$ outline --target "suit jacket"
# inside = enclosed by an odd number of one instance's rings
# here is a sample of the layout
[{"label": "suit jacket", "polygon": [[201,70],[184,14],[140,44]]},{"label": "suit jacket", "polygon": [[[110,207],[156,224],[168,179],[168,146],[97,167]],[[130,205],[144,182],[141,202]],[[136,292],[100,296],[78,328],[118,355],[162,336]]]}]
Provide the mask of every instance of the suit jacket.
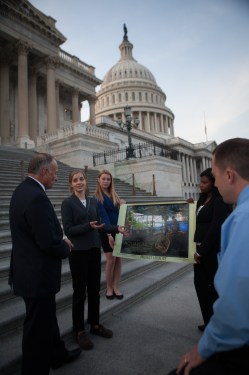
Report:
[{"label": "suit jacket", "polygon": [[[196,218],[196,229],[194,239],[194,241],[201,244],[198,249],[198,253],[203,256],[208,256],[211,252],[217,254],[220,250],[221,228],[223,223],[232,211],[232,206],[225,203],[224,202],[221,196],[214,195],[207,204],[204,205],[198,214]],[[199,201],[197,204],[197,210],[200,205]]]},{"label": "suit jacket", "polygon": [[36,298],[41,298],[48,297],[56,293],[60,290],[61,278],[61,260],[69,255],[70,252],[69,247],[63,239],[63,232],[53,207],[45,192],[39,184],[34,179],[27,177],[15,190],[11,199],[9,213],[11,234],[12,238],[12,249],[10,271],[10,281],[13,285],[14,293],[23,297]]},{"label": "suit jacket", "polygon": [[[88,197],[86,200],[86,208],[82,203],[78,197],[74,193],[71,196],[65,199],[62,203],[61,208],[61,212],[64,231],[66,235],[72,242],[74,246],[72,251],[83,250],[88,250],[95,247],[101,248],[101,243],[99,234],[98,230],[92,228],[90,224],[91,221],[96,221],[100,222],[98,206],[96,199]],[[105,225],[104,230],[106,232],[117,233],[117,226]]]}]

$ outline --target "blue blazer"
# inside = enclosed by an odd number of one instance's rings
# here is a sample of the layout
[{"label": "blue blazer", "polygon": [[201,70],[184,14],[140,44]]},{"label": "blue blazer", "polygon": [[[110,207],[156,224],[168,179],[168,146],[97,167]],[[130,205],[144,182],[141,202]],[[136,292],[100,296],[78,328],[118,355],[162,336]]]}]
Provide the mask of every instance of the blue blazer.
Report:
[{"label": "blue blazer", "polygon": [[101,220],[101,222],[102,222],[113,225],[117,225],[119,213],[119,209],[116,205],[115,207],[114,204],[111,198],[106,195],[107,194],[102,193],[103,195],[104,200],[103,203],[102,203],[98,201],[99,212]]}]

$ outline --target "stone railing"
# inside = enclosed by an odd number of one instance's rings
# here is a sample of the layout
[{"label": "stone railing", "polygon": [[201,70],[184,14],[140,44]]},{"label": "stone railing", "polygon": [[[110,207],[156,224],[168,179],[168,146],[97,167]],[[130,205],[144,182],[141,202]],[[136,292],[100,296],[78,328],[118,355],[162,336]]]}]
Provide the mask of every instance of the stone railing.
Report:
[{"label": "stone railing", "polygon": [[78,57],[70,55],[70,54],[65,51],[60,49],[59,53],[59,57],[63,60],[70,64],[71,64],[79,68],[80,69],[87,71],[90,74],[95,75],[95,69],[94,67],[87,64],[80,60]]},{"label": "stone railing", "polygon": [[61,129],[58,129],[54,131],[47,134],[46,133],[43,135],[37,138],[37,146],[39,146],[53,142],[57,140],[67,139],[69,137],[73,135],[79,134],[83,134],[94,138],[102,139],[108,141],[110,133],[106,130],[92,125],[87,125],[87,123],[77,123],[79,124],[69,125]]}]

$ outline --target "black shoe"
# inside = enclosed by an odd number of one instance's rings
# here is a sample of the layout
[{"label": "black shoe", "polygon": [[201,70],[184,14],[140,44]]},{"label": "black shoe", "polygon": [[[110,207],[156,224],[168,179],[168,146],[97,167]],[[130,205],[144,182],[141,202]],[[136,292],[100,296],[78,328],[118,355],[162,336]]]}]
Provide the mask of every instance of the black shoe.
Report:
[{"label": "black shoe", "polygon": [[108,295],[106,293],[106,298],[109,300],[113,300],[114,298],[114,294]]},{"label": "black shoe", "polygon": [[124,295],[123,297],[123,294],[116,294],[114,290],[113,291],[113,295],[115,298],[120,300],[123,299]]},{"label": "black shoe", "polygon": [[198,325],[198,329],[203,332],[205,330],[206,326],[205,324],[201,325]]},{"label": "black shoe", "polygon": [[65,364],[73,361],[80,355],[82,351],[81,348],[75,348],[77,349],[69,350],[68,350],[63,360],[62,361],[53,363],[54,364],[50,366],[52,370],[53,368],[54,370],[59,368]]}]

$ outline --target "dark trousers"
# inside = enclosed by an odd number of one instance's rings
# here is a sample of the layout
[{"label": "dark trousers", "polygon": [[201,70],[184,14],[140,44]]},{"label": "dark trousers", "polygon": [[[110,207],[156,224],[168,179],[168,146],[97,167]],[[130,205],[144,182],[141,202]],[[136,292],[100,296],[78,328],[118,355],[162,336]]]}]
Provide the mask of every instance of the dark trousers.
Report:
[{"label": "dark trousers", "polygon": [[48,298],[38,299],[24,297],[24,301],[26,306],[26,316],[24,321],[23,330],[22,353],[23,351],[22,364],[22,375],[45,375],[49,374],[50,366],[55,362],[63,360],[67,352],[64,343],[61,339],[56,314],[56,310],[55,295]]},{"label": "dark trousers", "polygon": [[[244,346],[244,347],[237,349],[225,352],[219,353],[207,359],[204,363],[197,367],[191,370],[190,374],[193,375],[245,375],[249,374],[249,346]],[[167,374],[170,375],[176,375],[176,369]],[[179,375],[183,375],[184,371],[183,369]]]},{"label": "dark trousers", "polygon": [[88,298],[88,317],[87,322],[92,325],[100,324],[99,323],[100,295],[99,294],[100,290],[101,268],[101,252],[99,248],[92,248],[92,249],[81,251],[72,251],[69,257],[69,261],[73,285],[73,299],[72,308],[73,330],[75,332],[83,331],[85,323],[84,312],[84,302],[85,304],[86,294]]},{"label": "dark trousers", "polygon": [[210,319],[213,314],[213,305],[216,300],[218,296],[213,284],[213,280],[210,275],[206,264],[199,263],[201,264],[194,264],[194,283],[198,299],[202,314],[205,326],[207,325]]}]

